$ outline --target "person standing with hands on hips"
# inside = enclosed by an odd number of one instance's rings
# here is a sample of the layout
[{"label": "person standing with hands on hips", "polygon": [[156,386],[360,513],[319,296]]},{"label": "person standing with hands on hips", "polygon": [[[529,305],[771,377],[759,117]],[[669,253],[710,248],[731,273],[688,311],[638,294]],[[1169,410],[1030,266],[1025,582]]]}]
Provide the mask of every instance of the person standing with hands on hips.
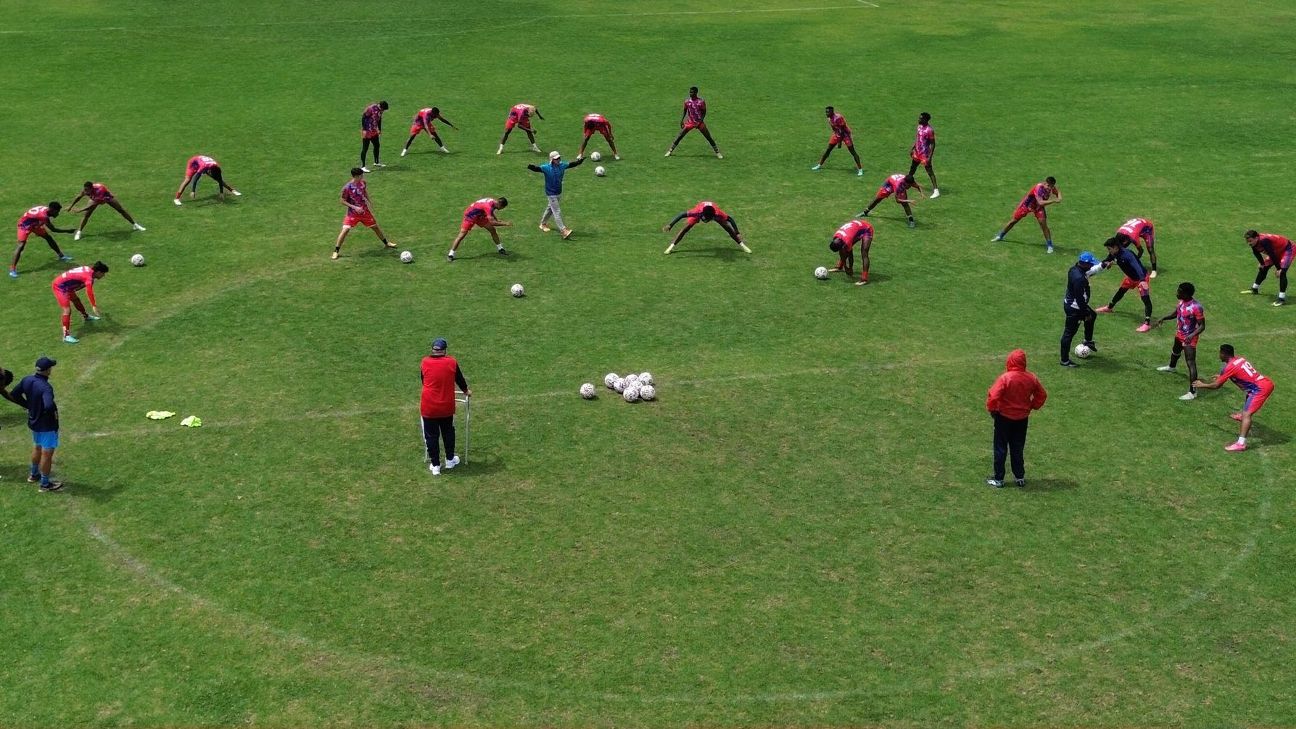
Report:
[{"label": "person standing with hands on hips", "polygon": [[1016,349],[1009,354],[1006,361],[1006,371],[998,377],[987,393],[986,407],[992,416],[994,424],[993,447],[993,475],[986,479],[986,484],[996,488],[1003,488],[1005,456],[1011,453],[1011,466],[1016,485],[1023,488],[1026,484],[1024,470],[1024,449],[1030,412],[1043,408],[1047,398],[1047,393],[1036,375],[1027,370],[1026,356],[1024,350]]},{"label": "person standing with hands on hips", "polygon": [[542,232],[550,232],[548,222],[551,217],[559,227],[562,239],[568,239],[573,231],[565,225],[562,219],[560,207],[560,198],[562,191],[562,183],[566,170],[580,165],[584,162],[584,158],[580,156],[573,162],[568,163],[563,161],[559,152],[555,150],[549,153],[549,162],[543,165],[526,165],[529,171],[543,173],[545,180],[545,192],[547,199],[547,206],[541,217],[539,228]]},{"label": "person standing with hands on hips", "polygon": [[454,416],[456,407],[455,390],[456,385],[463,392],[466,398],[471,397],[471,392],[455,358],[446,355],[447,343],[444,338],[437,338],[432,344],[432,353],[421,361],[420,378],[422,385],[420,404],[422,430],[424,438],[429,469],[433,475],[440,475],[442,463],[438,446],[438,438],[443,440],[446,452],[445,469],[453,469],[461,461],[455,453],[455,435]]},{"label": "person standing with hands on hips", "polygon": [[39,482],[41,492],[57,491],[63,487],[63,483],[50,480],[54,453],[59,443],[58,433],[59,427],[57,407],[54,398],[54,391],[48,380],[52,369],[58,363],[53,359],[43,356],[35,362],[35,373],[24,377],[10,395],[11,401],[28,410],[28,425],[32,433],[34,444],[28,482]]}]

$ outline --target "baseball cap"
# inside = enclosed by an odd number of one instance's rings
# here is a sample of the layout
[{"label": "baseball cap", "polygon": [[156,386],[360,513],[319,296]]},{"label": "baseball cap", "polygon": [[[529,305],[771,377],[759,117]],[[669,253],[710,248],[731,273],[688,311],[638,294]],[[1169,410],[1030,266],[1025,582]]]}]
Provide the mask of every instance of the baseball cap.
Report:
[{"label": "baseball cap", "polygon": [[1098,261],[1093,253],[1088,251],[1083,251],[1079,257],[1079,262],[1092,265],[1098,263]]},{"label": "baseball cap", "polygon": [[561,154],[556,150],[549,152],[549,159],[554,160],[552,159],[557,159],[561,157]]},{"label": "baseball cap", "polygon": [[47,370],[53,367],[57,364],[57,361],[51,358],[42,355],[36,362],[34,367],[38,370]]},{"label": "baseball cap", "polygon": [[447,341],[443,338],[436,338],[432,343],[432,349],[442,351],[446,350],[447,346]]}]

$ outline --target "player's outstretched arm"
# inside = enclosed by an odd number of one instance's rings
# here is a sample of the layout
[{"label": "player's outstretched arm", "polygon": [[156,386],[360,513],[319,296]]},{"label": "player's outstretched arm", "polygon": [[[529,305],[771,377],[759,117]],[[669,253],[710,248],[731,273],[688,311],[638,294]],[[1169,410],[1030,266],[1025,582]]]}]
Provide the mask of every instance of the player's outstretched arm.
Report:
[{"label": "player's outstretched arm", "polygon": [[687,212],[683,212],[673,218],[667,225],[663,226],[663,232],[669,232],[674,226],[677,223],[682,219],[689,216]]},{"label": "player's outstretched arm", "polygon": [[539,173],[543,173],[543,170],[539,166],[532,164],[528,164],[527,167],[528,170]]},{"label": "player's outstretched arm", "polygon": [[438,114],[436,118],[443,122],[448,126],[453,129],[459,130],[452,122],[440,114]]},{"label": "player's outstretched arm", "polygon": [[76,208],[77,203],[81,201],[85,197],[85,193],[79,193],[69,204],[68,212],[71,214],[82,212]]},{"label": "player's outstretched arm", "polygon": [[583,156],[578,156],[575,160],[568,164],[568,169],[577,167],[584,163],[585,159]]}]

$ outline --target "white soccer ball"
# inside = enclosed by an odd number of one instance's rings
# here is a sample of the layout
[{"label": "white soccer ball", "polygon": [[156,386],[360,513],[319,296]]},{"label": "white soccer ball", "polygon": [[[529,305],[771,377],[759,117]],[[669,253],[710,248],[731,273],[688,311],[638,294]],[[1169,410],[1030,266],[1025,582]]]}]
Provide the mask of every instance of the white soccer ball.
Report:
[{"label": "white soccer ball", "polygon": [[601,177],[606,175],[606,169],[602,166],[596,166],[594,171],[596,176]]},{"label": "white soccer ball", "polygon": [[403,263],[407,264],[413,262],[414,258],[412,253],[407,250],[401,252],[399,256],[399,260]]},{"label": "white soccer ball", "polygon": [[626,389],[626,385],[624,380],[619,377],[613,382],[612,387],[616,392],[621,393]]},{"label": "white soccer ball", "polygon": [[590,157],[592,161],[597,162],[601,160],[602,156],[600,152],[595,151],[591,153]]},{"label": "white soccer ball", "polygon": [[133,255],[130,259],[131,266],[140,267],[145,265],[145,257],[141,254],[138,253]]},{"label": "white soccer ball", "polygon": [[525,293],[524,287],[519,283],[517,283],[512,285],[510,292],[513,297],[523,297]]},{"label": "white soccer ball", "polygon": [[1081,343],[1075,347],[1074,352],[1078,358],[1085,359],[1091,356],[1092,350],[1085,344]]},{"label": "white soccer ball", "polygon": [[655,388],[651,385],[642,385],[639,391],[640,399],[647,401],[655,400]]},{"label": "white soccer ball", "polygon": [[614,385],[619,376],[615,373],[607,373],[603,381],[605,385],[608,389],[614,389]]},{"label": "white soccer ball", "polygon": [[633,403],[639,400],[641,396],[641,389],[637,386],[627,386],[622,393],[623,399],[627,402]]},{"label": "white soccer ball", "polygon": [[642,386],[646,385],[650,386],[654,384],[654,380],[650,372],[642,372],[638,377],[640,385]]},{"label": "white soccer ball", "polygon": [[593,399],[595,396],[595,386],[591,383],[585,383],[580,386],[579,392],[582,398],[587,399]]},{"label": "white soccer ball", "polygon": [[829,278],[829,270],[825,267],[821,266],[814,269],[814,274],[815,278],[821,280],[825,280]]},{"label": "white soccer ball", "polygon": [[632,373],[627,375],[623,378],[626,385],[628,387],[632,385],[637,386],[640,384],[639,375],[635,373]]}]

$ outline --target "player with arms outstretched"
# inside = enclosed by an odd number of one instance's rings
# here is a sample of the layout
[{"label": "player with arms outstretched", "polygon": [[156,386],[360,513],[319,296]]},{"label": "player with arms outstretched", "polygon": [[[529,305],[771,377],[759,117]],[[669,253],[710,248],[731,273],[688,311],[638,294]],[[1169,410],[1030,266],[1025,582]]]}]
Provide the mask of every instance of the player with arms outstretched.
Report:
[{"label": "player with arms outstretched", "polygon": [[449,151],[444,145],[433,122],[438,120],[443,122],[452,129],[458,129],[448,119],[441,115],[439,108],[434,106],[421,109],[416,113],[411,122],[410,135],[401,152],[402,157],[406,156],[412,144],[421,132],[426,132],[438,146],[440,152],[449,155]]},{"label": "player with arms outstretched", "polygon": [[839,261],[833,271],[844,271],[848,277],[853,276],[854,250],[856,245],[860,246],[861,266],[860,279],[856,282],[857,286],[867,285],[870,265],[869,253],[874,234],[873,226],[866,220],[852,220],[839,227],[830,241],[829,249],[839,255]]},{"label": "player with arms outstretched", "polygon": [[1141,261],[1131,250],[1122,247],[1117,237],[1113,236],[1105,242],[1108,254],[1103,263],[1104,268],[1109,268],[1115,264],[1126,276],[1108,304],[1095,310],[1099,313],[1112,313],[1115,307],[1129,289],[1137,289],[1144,306],[1144,323],[1135,330],[1141,333],[1151,330],[1152,303],[1150,296],[1150,274]]},{"label": "player with arms outstretched", "polygon": [[214,158],[204,155],[197,155],[190,158],[186,166],[186,176],[175,195],[174,204],[179,207],[182,203],[180,198],[186,187],[191,185],[190,199],[194,199],[199,180],[203,175],[207,175],[218,184],[218,196],[220,200],[224,200],[225,190],[229,190],[234,196],[242,196],[239,191],[225,183],[221,166]]},{"label": "player with arms outstretched", "polygon": [[1132,218],[1121,225],[1115,235],[1122,248],[1135,247],[1137,257],[1142,261],[1145,245],[1149,258],[1150,267],[1149,276],[1154,279],[1157,275],[1157,257],[1155,249],[1155,231],[1152,221],[1142,218]]},{"label": "player with arms outstretched", "polygon": [[[97,261],[91,266],[82,266],[71,269],[57,276],[52,282],[51,287],[61,310],[61,319],[63,342],[74,344],[80,341],[70,333],[70,309],[73,305],[88,323],[101,319],[94,292],[94,282],[106,275],[109,269],[103,262]],[[77,293],[81,289],[85,290],[91,306],[91,312],[87,312]]]},{"label": "player with arms outstretched", "polygon": [[351,168],[351,179],[341,190],[340,203],[348,209],[330,259],[337,260],[340,256],[340,250],[351,229],[358,224],[362,224],[371,229],[388,249],[397,248],[396,244],[388,240],[372,214],[370,199],[367,192],[367,185],[363,178],[364,173],[362,167]]},{"label": "player with arms outstretched", "polygon": [[508,207],[508,200],[502,197],[497,199],[491,198],[484,198],[476,201],[464,210],[460,232],[454,240],[447,256],[448,262],[453,262],[455,258],[455,253],[460,244],[474,227],[480,227],[486,229],[491,236],[500,255],[508,256],[508,253],[503,246],[496,230],[497,227],[510,227],[513,223],[496,219],[496,212]]},{"label": "player with arms outstretched", "polygon": [[[103,184],[85,180],[82,190],[71,202],[69,206],[69,212],[75,214],[84,211],[84,216],[74,235],[74,240],[80,240],[83,231],[90,218],[99,205],[105,204],[113,208],[131,225],[133,230],[142,232],[147,230],[135,221],[131,215],[123,208],[109,189]],[[77,203],[84,198],[88,200],[88,204],[82,211],[76,208]]]},{"label": "player with arms outstretched", "polygon": [[862,164],[853,144],[851,131],[843,115],[835,111],[834,107],[826,106],[825,112],[831,131],[830,139],[827,147],[818,163],[811,168],[812,171],[820,171],[833,150],[844,145],[854,159],[857,170],[857,176],[863,176]]},{"label": "player with arms outstretched", "polygon": [[1259,294],[1260,288],[1271,268],[1277,268],[1279,280],[1279,291],[1277,299],[1273,302],[1273,306],[1283,306],[1286,302],[1286,292],[1288,281],[1288,271],[1296,254],[1296,245],[1286,237],[1268,233],[1259,233],[1254,230],[1247,230],[1244,237],[1250,246],[1259,266],[1256,278],[1250,290],[1243,291],[1244,294]]},{"label": "player with arms outstretched", "polygon": [[1219,359],[1225,363],[1217,379],[1210,383],[1198,380],[1193,383],[1195,387],[1203,389],[1217,389],[1230,380],[1246,393],[1242,411],[1231,414],[1231,418],[1240,422],[1240,433],[1236,442],[1224,447],[1226,451],[1237,452],[1247,450],[1246,439],[1252,424],[1253,415],[1259,411],[1274,389],[1273,381],[1261,374],[1244,358],[1235,356],[1235,350],[1231,344],[1221,344],[1219,351]]},{"label": "player with arms outstretched", "polygon": [[1196,396],[1196,388],[1193,384],[1198,378],[1195,356],[1199,337],[1206,327],[1206,321],[1203,307],[1194,299],[1195,287],[1191,282],[1182,282],[1177,289],[1178,303],[1174,311],[1152,323],[1153,328],[1170,319],[1176,319],[1175,339],[1171,352],[1169,364],[1156,368],[1161,372],[1175,372],[1177,363],[1182,353],[1188,366],[1189,391],[1180,397],[1181,400],[1194,400]]},{"label": "player with arms outstretched", "polygon": [[18,278],[17,267],[27,241],[32,234],[45,240],[61,261],[69,261],[73,258],[65,254],[49,232],[72,233],[73,229],[63,229],[54,225],[52,221],[61,213],[62,205],[56,201],[52,201],[44,206],[36,206],[29,209],[17,221],[17,245],[9,271],[9,277]]},{"label": "player with arms outstretched", "polygon": [[707,109],[705,100],[698,96],[698,87],[694,86],[689,88],[689,96],[684,102],[680,125],[681,130],[668,149],[664,156],[671,157],[680,142],[688,132],[697,129],[710,145],[718,159],[723,159],[723,156],[711,135],[705,121]]},{"label": "player with arms outstretched", "polygon": [[931,199],[937,199],[940,195],[932,161],[936,145],[936,135],[930,124],[931,114],[922,111],[918,119],[914,144],[911,148],[911,167],[908,174],[912,177],[921,163],[931,180],[932,188]]},{"label": "player with arms outstretched", "polygon": [[610,121],[603,114],[591,113],[584,118],[583,125],[583,140],[578,151],[577,159],[583,158],[588,141],[595,132],[602,135],[612,151],[615,160],[621,159],[617,150]]},{"label": "player with arms outstretched", "polygon": [[916,224],[910,205],[911,200],[908,194],[909,189],[913,189],[921,193],[922,189],[916,182],[912,175],[897,173],[889,176],[884,182],[877,192],[874,199],[865,210],[860,213],[855,217],[867,217],[878,204],[894,194],[896,201],[904,210],[909,228],[914,228]]},{"label": "player with arms outstretched", "polygon": [[360,154],[360,168],[366,173],[370,172],[366,161],[369,148],[373,148],[375,167],[386,167],[380,160],[380,138],[382,130],[382,113],[389,109],[388,101],[383,100],[366,107],[360,120],[361,124],[362,146]]},{"label": "player with arms outstretched", "polygon": [[690,209],[680,213],[663,228],[663,232],[668,232],[681,220],[687,219],[687,223],[676,235],[664,253],[669,255],[689,231],[700,222],[715,222],[733,239],[740,249],[749,254],[753,251],[745,244],[735,219],[710,201],[702,201]]},{"label": "player with arms outstretched", "polygon": [[513,106],[510,110],[507,117],[504,131],[497,150],[497,155],[502,154],[506,142],[515,126],[522,129],[525,133],[530,143],[530,151],[537,153],[541,151],[536,142],[535,136],[530,119],[533,114],[539,119],[545,120],[535,105],[521,103]]},{"label": "player with arms outstretched", "polygon": [[1029,214],[1033,214],[1037,220],[1045,239],[1047,253],[1053,253],[1054,248],[1049,227],[1047,221],[1047,206],[1062,202],[1062,196],[1058,188],[1054,177],[1049,176],[1042,182],[1035,184],[1023,198],[1015,210],[1012,219],[996,236],[992,238],[992,242],[1003,241],[1007,233],[1023,218]]}]

